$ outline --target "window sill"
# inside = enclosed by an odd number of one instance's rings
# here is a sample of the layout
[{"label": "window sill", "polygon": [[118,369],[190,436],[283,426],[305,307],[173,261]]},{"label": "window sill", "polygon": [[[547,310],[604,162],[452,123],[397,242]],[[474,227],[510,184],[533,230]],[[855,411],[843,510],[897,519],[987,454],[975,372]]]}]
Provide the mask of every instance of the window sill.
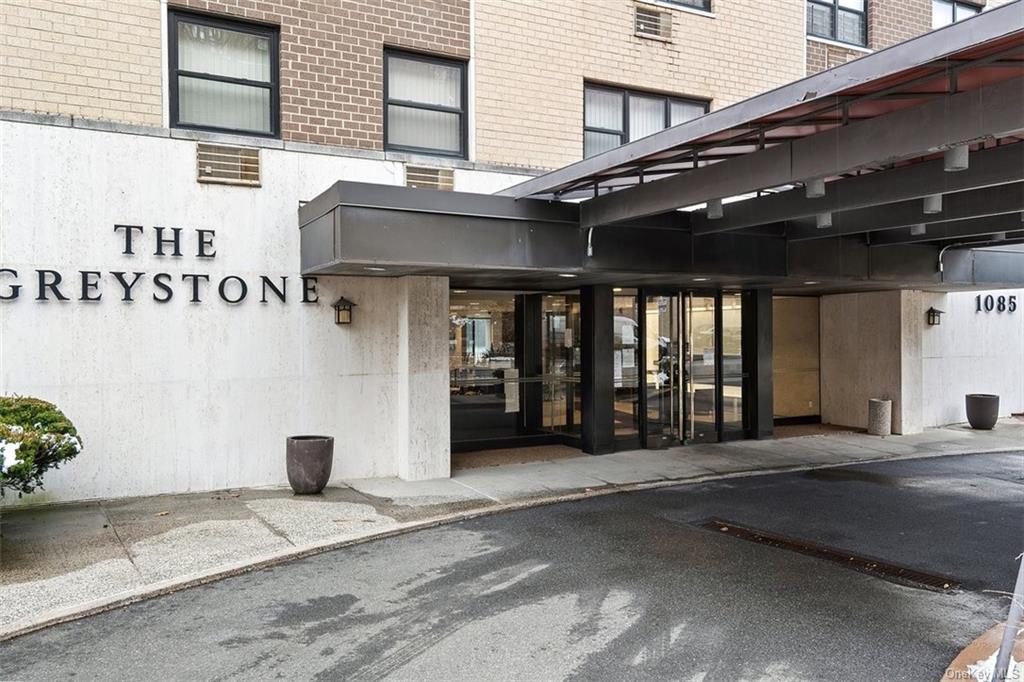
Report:
[{"label": "window sill", "polygon": [[662,8],[714,19],[718,16],[713,12],[696,8],[679,5],[667,2],[660,2],[657,0],[635,0],[639,4],[650,5]]},{"label": "window sill", "polygon": [[672,38],[663,36],[641,33],[634,32],[635,37],[647,40],[651,40],[668,44],[672,44]]},{"label": "window sill", "polygon": [[875,51],[867,47],[820,37],[816,36],[808,35],[806,37],[807,41],[838,47],[865,54],[870,54]]}]

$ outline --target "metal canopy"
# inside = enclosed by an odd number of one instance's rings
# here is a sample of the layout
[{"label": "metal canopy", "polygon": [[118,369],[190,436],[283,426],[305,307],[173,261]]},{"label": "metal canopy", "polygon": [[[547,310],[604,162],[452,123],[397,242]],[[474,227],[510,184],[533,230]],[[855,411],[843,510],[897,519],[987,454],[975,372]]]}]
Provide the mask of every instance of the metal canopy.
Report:
[{"label": "metal canopy", "polygon": [[[998,8],[490,195],[340,182],[300,209],[303,274],[447,275],[453,286],[555,290],[596,283],[643,286],[770,287],[782,293],[815,293],[884,288],[953,289],[984,285],[1024,285],[1024,251],[972,253],[969,249],[991,243],[1012,244],[1024,238],[1024,1]],[[944,150],[966,146],[970,149],[968,169],[953,173],[945,170]],[[692,206],[729,197],[722,217],[714,219]],[[804,184],[823,180],[825,195],[809,199]],[[937,212],[924,212],[924,197],[942,196]]]}]

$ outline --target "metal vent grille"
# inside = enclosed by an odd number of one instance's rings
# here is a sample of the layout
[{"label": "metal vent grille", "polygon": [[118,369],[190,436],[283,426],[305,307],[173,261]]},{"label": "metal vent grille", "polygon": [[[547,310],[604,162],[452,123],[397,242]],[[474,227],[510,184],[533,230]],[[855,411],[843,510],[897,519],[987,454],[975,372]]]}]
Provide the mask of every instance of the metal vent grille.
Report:
[{"label": "metal vent grille", "polygon": [[415,166],[406,166],[406,185],[409,187],[433,189],[447,191],[452,191],[454,187],[453,172],[451,169],[444,169]]},{"label": "metal vent grille", "polygon": [[663,39],[668,41],[671,37],[671,16],[670,14],[647,8],[635,7],[635,23],[634,27],[636,35],[641,37]]},{"label": "metal vent grille", "polygon": [[213,183],[257,187],[261,186],[259,149],[197,143],[197,181],[203,183]]},{"label": "metal vent grille", "polygon": [[848,568],[902,584],[944,592],[955,591],[960,587],[960,582],[947,576],[938,575],[860,555],[838,548],[829,547],[808,541],[783,536],[739,525],[717,518],[712,518],[697,524],[701,527],[737,538],[797,552],[839,564]]}]

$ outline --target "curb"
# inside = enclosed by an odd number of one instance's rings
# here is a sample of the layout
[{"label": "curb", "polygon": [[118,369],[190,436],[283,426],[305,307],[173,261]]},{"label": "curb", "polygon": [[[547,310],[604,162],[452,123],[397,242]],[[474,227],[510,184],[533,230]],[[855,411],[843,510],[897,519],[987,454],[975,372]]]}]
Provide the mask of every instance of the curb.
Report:
[{"label": "curb", "polygon": [[52,609],[38,616],[19,620],[0,628],[0,643],[50,627],[125,607],[135,603],[252,572],[351,546],[402,535],[416,531],[488,516],[615,494],[648,490],[738,478],[798,472],[888,461],[924,459],[952,456],[995,454],[1021,451],[1023,445],[1019,447],[1000,448],[981,451],[957,451],[921,454],[885,455],[850,462],[798,465],[619,484],[615,484],[563,493],[531,497],[398,524],[393,528],[356,538],[303,545],[220,566],[214,569],[163,580],[114,595],[58,609]]}]

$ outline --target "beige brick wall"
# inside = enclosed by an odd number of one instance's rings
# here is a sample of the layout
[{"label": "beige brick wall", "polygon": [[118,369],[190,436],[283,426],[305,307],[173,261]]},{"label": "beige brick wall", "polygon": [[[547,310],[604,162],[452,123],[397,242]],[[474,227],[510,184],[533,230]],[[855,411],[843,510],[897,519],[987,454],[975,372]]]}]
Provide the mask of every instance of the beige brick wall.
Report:
[{"label": "beige brick wall", "polygon": [[[868,47],[873,50],[879,50],[910,39],[932,30],[932,0],[868,0]],[[841,64],[864,55],[863,51],[850,49],[813,40],[807,40],[807,73],[812,74]],[[1004,4],[1013,0],[975,0],[973,4],[991,8]]]},{"label": "beige brick wall", "polygon": [[119,0],[116,4],[105,0],[0,0],[0,109],[65,115],[155,126],[161,125],[162,115],[162,76],[160,3],[156,0]]},{"label": "beige brick wall", "polygon": [[866,52],[862,50],[856,50],[813,40],[807,40],[807,75],[813,74],[842,64],[853,59],[864,56]]},{"label": "beige brick wall", "polygon": [[869,46],[873,49],[881,49],[917,36],[931,30],[932,13],[931,0],[868,0],[868,28]]},{"label": "beige brick wall", "polygon": [[672,16],[672,40],[668,43],[633,36],[634,0],[477,0],[475,8],[476,150],[479,161],[546,168],[557,167],[582,158],[584,80],[710,99],[714,110],[804,76],[804,0],[774,0],[770,13],[762,0],[716,0],[713,18],[661,7]]},{"label": "beige brick wall", "polygon": [[[170,6],[221,16],[258,21],[280,26],[281,134],[284,139],[368,149],[383,149],[383,52],[385,45],[468,59],[470,51],[468,0],[255,0],[172,0]],[[0,0],[0,109],[76,116],[134,124],[161,126],[165,64],[162,56],[161,0]]]}]

